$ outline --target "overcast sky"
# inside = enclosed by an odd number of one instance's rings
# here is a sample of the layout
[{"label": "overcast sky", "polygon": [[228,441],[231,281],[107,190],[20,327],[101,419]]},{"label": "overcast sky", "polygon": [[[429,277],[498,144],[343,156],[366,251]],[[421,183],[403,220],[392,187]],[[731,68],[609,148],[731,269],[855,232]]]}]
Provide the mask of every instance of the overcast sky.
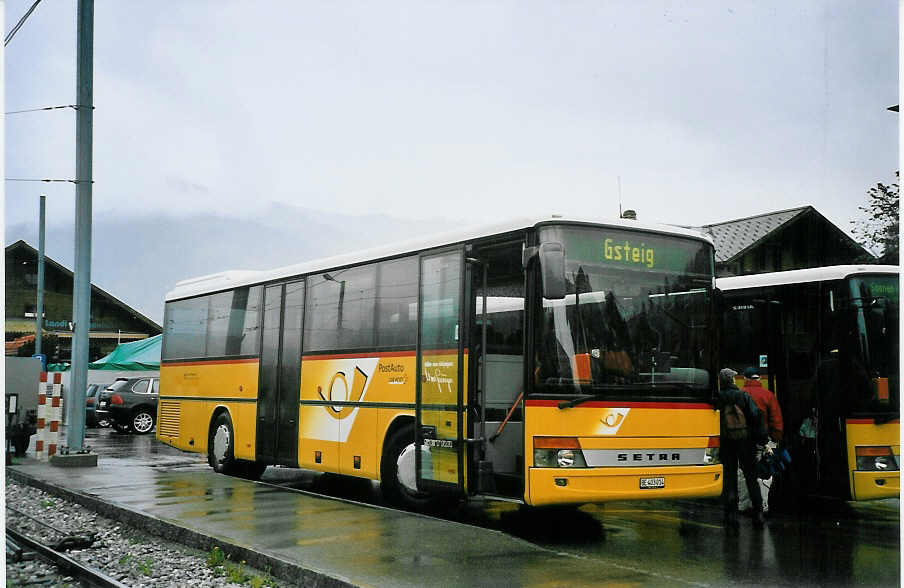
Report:
[{"label": "overcast sky", "polygon": [[[871,184],[891,181],[898,166],[898,115],[885,109],[898,102],[898,5],[894,0],[862,2],[601,2],[267,2],[95,0],[94,211],[119,214],[204,211],[236,216],[271,201],[345,213],[380,212],[403,218],[495,219],[510,215],[559,213],[617,217],[619,175],[625,208],[635,208],[643,221],[700,225],[811,203],[846,231]],[[5,111],[75,103],[76,0],[44,0],[5,50]],[[68,110],[6,116],[5,161],[7,178],[74,178],[75,112]],[[74,186],[5,182],[6,223],[35,222],[38,193],[47,192],[51,222],[73,222]],[[5,1],[6,31],[10,30],[34,0]]]}]

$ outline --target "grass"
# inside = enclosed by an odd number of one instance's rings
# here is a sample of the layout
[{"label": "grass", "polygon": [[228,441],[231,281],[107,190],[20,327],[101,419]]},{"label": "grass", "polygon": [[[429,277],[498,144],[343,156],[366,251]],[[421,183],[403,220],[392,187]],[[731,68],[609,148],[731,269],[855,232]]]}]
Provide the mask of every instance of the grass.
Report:
[{"label": "grass", "polygon": [[[153,566],[154,562],[151,557],[148,557],[136,564],[134,569],[141,574],[145,576],[150,576],[153,572]],[[131,566],[135,561],[135,556],[130,553],[121,556],[119,560],[119,565],[124,566]]]},{"label": "grass", "polygon": [[226,577],[229,582],[237,584],[244,584],[251,579],[251,575],[247,573],[242,565],[227,562],[225,566],[226,572]]},{"label": "grass", "polygon": [[208,555],[206,560],[207,566],[211,568],[215,568],[224,564],[226,560],[226,556],[224,552],[217,546],[215,546]]},{"label": "grass", "polygon": [[274,587],[277,586],[270,575],[269,568],[265,576],[253,575],[246,570],[245,565],[245,561],[238,563],[231,562],[229,556],[224,553],[217,545],[207,554],[206,563],[207,567],[211,568],[215,576],[220,577],[225,577],[231,583],[241,585],[247,584],[253,588]]}]

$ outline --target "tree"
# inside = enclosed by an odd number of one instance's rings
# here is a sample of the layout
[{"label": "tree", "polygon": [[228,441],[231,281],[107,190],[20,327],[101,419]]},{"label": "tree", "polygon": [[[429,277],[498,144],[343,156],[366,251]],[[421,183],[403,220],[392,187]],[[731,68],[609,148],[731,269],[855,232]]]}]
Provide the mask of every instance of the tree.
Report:
[{"label": "tree", "polygon": [[890,185],[878,183],[867,191],[867,205],[857,208],[864,214],[865,218],[852,221],[853,227],[852,232],[859,238],[862,245],[871,250],[882,250],[877,263],[899,265],[899,172],[895,172],[896,182]]}]

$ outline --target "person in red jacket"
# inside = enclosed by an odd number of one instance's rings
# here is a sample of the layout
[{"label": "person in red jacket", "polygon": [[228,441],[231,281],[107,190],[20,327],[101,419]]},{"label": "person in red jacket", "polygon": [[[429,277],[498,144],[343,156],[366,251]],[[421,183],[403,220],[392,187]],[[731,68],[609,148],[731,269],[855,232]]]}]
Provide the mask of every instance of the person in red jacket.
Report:
[{"label": "person in red jacket", "polygon": [[[781,410],[777,399],[773,393],[762,386],[757,370],[753,367],[749,367],[744,370],[745,383],[743,389],[753,400],[761,412],[764,424],[766,426],[769,439],[765,451],[770,452],[778,447],[782,440],[783,432],[783,422]],[[771,484],[767,484],[770,480],[758,480],[761,494],[761,501],[763,512],[768,512],[769,508],[768,496]],[[746,506],[748,500],[741,500],[742,504]],[[761,458],[761,454],[759,452],[756,457],[757,461]],[[751,508],[757,508],[751,504]]]},{"label": "person in red jacket", "polygon": [[783,434],[783,422],[781,410],[774,394],[762,386],[757,371],[754,367],[749,367],[744,370],[745,384],[742,390],[752,397],[763,415],[770,439],[777,444],[781,443]]}]

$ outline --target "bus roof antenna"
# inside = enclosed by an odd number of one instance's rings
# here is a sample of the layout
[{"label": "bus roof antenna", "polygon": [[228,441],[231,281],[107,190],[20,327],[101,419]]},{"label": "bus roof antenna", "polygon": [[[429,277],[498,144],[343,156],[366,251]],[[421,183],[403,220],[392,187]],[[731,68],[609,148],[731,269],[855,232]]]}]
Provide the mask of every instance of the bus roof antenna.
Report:
[{"label": "bus roof antenna", "polygon": [[622,198],[621,183],[620,176],[621,175],[617,176],[618,186],[619,209],[619,218],[622,218]]}]

